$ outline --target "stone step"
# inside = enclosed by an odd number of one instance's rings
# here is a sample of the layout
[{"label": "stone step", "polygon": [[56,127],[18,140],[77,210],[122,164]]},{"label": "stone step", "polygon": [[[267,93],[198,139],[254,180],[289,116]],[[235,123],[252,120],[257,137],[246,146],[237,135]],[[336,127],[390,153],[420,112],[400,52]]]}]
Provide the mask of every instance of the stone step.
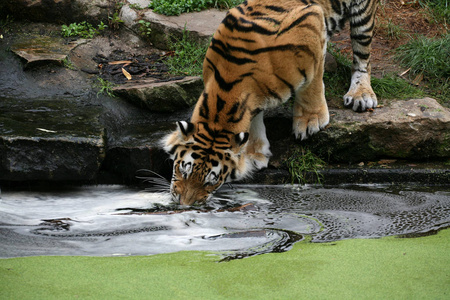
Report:
[{"label": "stone step", "polygon": [[101,111],[99,107],[83,107],[66,100],[36,100],[0,99],[0,180],[90,180],[96,178],[105,155],[105,130],[98,120]]}]

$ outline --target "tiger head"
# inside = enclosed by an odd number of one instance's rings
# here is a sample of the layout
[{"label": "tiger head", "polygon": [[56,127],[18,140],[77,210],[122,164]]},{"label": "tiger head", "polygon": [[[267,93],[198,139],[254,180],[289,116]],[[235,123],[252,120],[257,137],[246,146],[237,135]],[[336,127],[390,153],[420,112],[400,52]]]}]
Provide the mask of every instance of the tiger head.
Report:
[{"label": "tiger head", "polygon": [[250,171],[251,165],[242,153],[248,140],[249,134],[245,132],[237,134],[224,130],[219,130],[209,127],[207,123],[200,123],[196,124],[188,122],[182,121],[177,123],[178,127],[173,133],[166,136],[163,140],[163,146],[165,151],[169,153],[174,162],[170,191],[174,200],[182,205],[191,205],[196,202],[203,203],[210,199],[213,193],[218,189],[226,182],[240,179],[246,176]]}]

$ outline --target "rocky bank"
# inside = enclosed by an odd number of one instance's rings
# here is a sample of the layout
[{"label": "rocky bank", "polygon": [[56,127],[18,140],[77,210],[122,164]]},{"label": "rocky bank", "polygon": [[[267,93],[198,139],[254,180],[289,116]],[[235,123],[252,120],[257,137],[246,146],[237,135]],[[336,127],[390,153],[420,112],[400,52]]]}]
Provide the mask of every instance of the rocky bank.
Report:
[{"label": "rocky bank", "polygon": [[[149,1],[141,0],[129,1],[118,9],[115,1],[100,0],[50,1],[7,0],[0,4],[3,19],[12,15],[15,21],[0,28],[0,176],[0,180],[7,183],[37,181],[65,181],[85,183],[135,183],[138,170],[148,169],[170,177],[171,164],[157,143],[159,139],[174,127],[175,121],[188,119],[193,105],[202,89],[201,77],[188,77],[167,81],[148,79],[131,80],[114,88],[117,98],[98,93],[99,64],[92,58],[100,55],[106,57],[118,52],[133,55],[146,55],[163,54],[168,36],[180,34],[185,27],[199,43],[207,41],[223,17],[224,12],[213,10],[174,17],[159,16],[148,9],[136,9],[136,3],[142,8],[147,7]],[[291,113],[288,105],[266,113],[265,121],[273,155],[269,168],[257,174],[252,182],[279,183],[289,181],[283,162],[299,147],[307,147],[330,164],[323,172],[327,183],[419,181],[430,183],[450,183],[450,111],[431,98],[382,101],[383,105],[372,112],[357,113],[346,109],[332,109],[330,125],[314,137],[302,142],[294,139],[291,133]],[[60,24],[87,20],[95,24],[108,21],[117,11],[124,22],[119,29],[91,39],[62,39]],[[150,22],[152,31],[150,39],[139,36],[139,20]]]}]

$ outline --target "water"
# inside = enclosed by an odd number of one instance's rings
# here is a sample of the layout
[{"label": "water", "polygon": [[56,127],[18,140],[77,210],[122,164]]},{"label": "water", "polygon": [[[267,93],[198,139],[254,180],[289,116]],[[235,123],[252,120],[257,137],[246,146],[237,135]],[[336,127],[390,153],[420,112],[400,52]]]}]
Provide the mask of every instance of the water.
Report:
[{"label": "water", "polygon": [[124,255],[145,255],[188,250],[204,250],[219,251],[224,254],[225,260],[263,253],[287,251],[294,243],[307,237],[314,242],[326,242],[352,238],[372,238],[391,235],[424,233],[448,227],[450,223],[450,192],[448,187],[422,187],[379,185],[328,187],[270,186],[237,186],[220,190],[208,205],[193,207],[182,207],[173,203],[168,194],[152,193],[123,186],[88,186],[50,191],[2,191],[0,203],[0,258],[36,255],[88,255],[101,256]]}]

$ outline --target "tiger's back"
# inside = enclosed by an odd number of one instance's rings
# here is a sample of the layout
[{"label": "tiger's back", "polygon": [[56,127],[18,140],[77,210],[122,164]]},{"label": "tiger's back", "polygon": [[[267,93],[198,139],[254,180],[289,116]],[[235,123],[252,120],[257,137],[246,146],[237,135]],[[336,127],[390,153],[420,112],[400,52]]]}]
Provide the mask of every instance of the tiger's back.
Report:
[{"label": "tiger's back", "polygon": [[[280,1],[246,1],[244,4],[230,10],[213,37],[205,58],[203,74],[205,85],[205,92],[199,100],[190,122],[212,122],[234,132],[245,131],[256,114],[262,110],[282,104],[312,82],[315,77],[321,77],[326,39],[322,8],[316,5],[299,6],[298,1],[285,1],[279,6]],[[233,107],[245,101],[244,111]]]}]

